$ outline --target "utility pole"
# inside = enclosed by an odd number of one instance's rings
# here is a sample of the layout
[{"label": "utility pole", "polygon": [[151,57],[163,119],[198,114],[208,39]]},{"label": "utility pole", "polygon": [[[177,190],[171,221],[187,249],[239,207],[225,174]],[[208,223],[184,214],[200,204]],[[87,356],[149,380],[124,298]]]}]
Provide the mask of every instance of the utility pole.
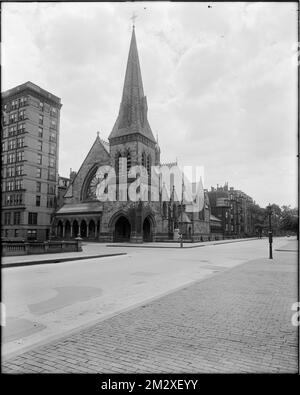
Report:
[{"label": "utility pole", "polygon": [[183,248],[183,204],[184,188],[184,184],[183,171],[182,174],[182,191],[181,208],[181,228],[180,243],[180,247]]},{"label": "utility pole", "polygon": [[268,233],[269,239],[269,259],[273,259],[272,248],[273,237],[272,230],[271,215],[272,217],[272,207],[269,202],[268,208],[267,206],[267,211],[269,219],[269,229]]}]

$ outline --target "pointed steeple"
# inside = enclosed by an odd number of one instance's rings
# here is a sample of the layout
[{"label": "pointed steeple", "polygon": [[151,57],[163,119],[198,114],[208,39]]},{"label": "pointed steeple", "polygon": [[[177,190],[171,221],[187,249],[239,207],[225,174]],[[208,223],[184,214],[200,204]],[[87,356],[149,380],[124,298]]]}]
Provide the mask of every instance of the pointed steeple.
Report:
[{"label": "pointed steeple", "polygon": [[146,137],[155,143],[155,139],[151,130],[147,117],[147,101],[144,92],[140,67],[134,27],[133,27],[128,58],[123,91],[121,104],[120,105],[119,114],[108,140],[118,137],[135,133],[139,133]]},{"label": "pointed steeple", "polygon": [[131,40],[128,58],[125,77],[124,85],[123,90],[122,101],[129,102],[133,99],[143,100],[144,94],[140,67],[137,47],[135,33],[135,28],[133,27]]}]

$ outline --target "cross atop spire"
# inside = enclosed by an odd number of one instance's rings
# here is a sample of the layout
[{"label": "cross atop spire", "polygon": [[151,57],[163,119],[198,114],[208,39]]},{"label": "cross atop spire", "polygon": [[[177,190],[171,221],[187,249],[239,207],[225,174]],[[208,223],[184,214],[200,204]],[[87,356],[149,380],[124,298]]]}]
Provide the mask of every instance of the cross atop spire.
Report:
[{"label": "cross atop spire", "polygon": [[132,20],[133,28],[135,28],[135,21],[138,16],[133,12],[133,13],[130,19]]}]

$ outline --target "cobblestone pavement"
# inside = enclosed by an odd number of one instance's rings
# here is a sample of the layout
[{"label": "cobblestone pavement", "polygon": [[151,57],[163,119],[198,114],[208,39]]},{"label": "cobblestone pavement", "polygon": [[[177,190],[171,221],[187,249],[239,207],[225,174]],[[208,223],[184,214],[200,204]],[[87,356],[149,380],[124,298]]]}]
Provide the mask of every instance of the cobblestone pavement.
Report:
[{"label": "cobblestone pavement", "polygon": [[235,372],[286,373],[298,372],[297,345],[298,347],[297,328],[291,325],[292,304],[297,301],[297,253],[281,252],[273,261],[266,259],[254,260],[228,270],[222,271],[183,289],[94,325],[90,327],[29,351],[2,363],[2,373],[139,373],[231,373]]}]

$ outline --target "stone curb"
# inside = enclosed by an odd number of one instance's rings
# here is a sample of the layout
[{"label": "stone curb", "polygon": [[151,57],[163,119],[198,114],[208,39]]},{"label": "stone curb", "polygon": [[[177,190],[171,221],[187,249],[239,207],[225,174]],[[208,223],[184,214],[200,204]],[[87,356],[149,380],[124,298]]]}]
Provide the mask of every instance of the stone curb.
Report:
[{"label": "stone curb", "polygon": [[[256,238],[247,238],[243,239],[231,240],[218,242],[212,243],[214,242],[208,242],[210,243],[206,245],[204,241],[203,244],[197,245],[188,245],[188,246],[185,244],[194,244],[192,243],[185,243],[182,248],[196,248],[208,246],[212,246],[226,244],[256,240],[258,239]],[[121,247],[125,248],[129,247],[144,248],[158,248],[156,249],[163,248],[173,248],[171,249],[177,248],[175,249],[181,248],[178,241],[175,246],[164,246],[156,245],[158,246],[152,245],[144,245],[146,244],[141,245],[133,244],[134,245],[127,244],[121,245],[123,244],[108,244],[105,246],[110,247]]]},{"label": "stone curb", "polygon": [[9,263],[2,263],[2,268],[14,267],[23,266],[27,266],[43,264],[53,264],[63,262],[82,260],[109,257],[124,255],[128,254],[124,252],[122,253],[116,253],[104,254],[88,256],[80,257],[60,258],[49,259],[34,261],[15,262]]}]

